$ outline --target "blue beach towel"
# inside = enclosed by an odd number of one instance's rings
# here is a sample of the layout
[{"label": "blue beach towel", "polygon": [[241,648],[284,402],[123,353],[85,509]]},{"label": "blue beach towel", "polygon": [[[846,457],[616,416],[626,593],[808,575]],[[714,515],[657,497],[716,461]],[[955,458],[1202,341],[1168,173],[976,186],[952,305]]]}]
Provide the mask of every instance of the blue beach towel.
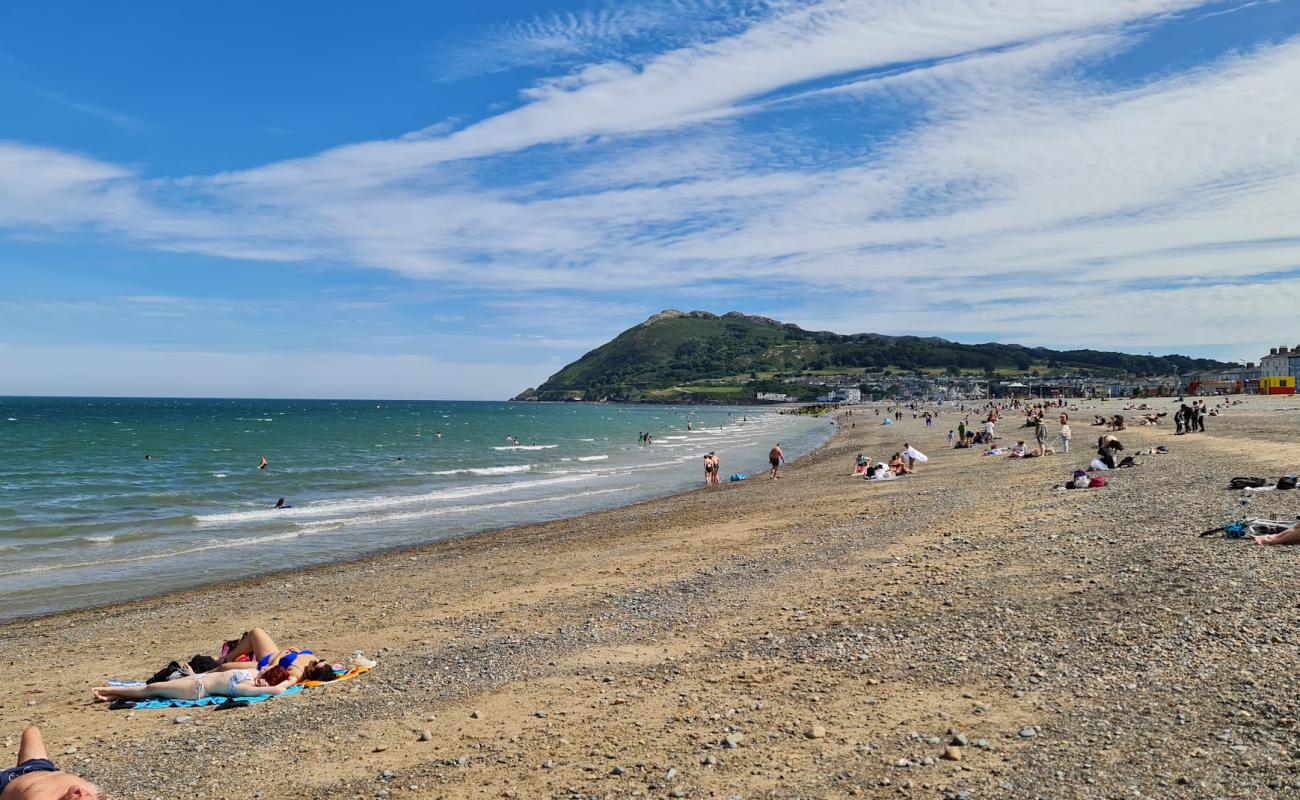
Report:
[{"label": "blue beach towel", "polygon": [[305,687],[300,684],[292,687],[278,695],[271,695],[267,694],[252,696],[233,698],[222,696],[209,696],[195,700],[186,700],[164,699],[157,698],[135,701],[132,708],[137,709],[157,709],[193,707],[215,705],[220,705],[228,700],[249,704],[260,702],[278,697],[285,697],[301,692]]},{"label": "blue beach towel", "polygon": [[744,481],[749,477],[745,474],[741,473],[735,473],[730,476],[730,481]]}]

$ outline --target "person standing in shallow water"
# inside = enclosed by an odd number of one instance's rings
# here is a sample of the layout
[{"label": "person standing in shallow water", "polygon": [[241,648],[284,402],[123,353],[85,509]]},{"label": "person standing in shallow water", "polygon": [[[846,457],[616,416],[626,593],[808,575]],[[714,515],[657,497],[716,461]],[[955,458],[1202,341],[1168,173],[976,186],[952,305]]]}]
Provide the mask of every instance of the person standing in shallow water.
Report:
[{"label": "person standing in shallow water", "polygon": [[778,473],[780,465],[785,461],[782,449],[778,442],[769,453],[770,472],[769,479],[776,479],[779,477]]}]

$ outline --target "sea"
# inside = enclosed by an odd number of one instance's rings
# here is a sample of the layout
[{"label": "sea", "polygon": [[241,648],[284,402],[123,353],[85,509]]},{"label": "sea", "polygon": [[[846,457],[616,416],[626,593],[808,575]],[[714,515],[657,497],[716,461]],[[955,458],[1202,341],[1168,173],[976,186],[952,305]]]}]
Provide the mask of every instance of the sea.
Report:
[{"label": "sea", "polygon": [[[770,448],[778,441],[790,459],[816,448],[834,432],[828,420],[753,407],[320,400],[60,398],[0,397],[0,622],[89,607],[287,569],[347,560],[371,553],[660,498],[703,484],[702,455],[713,450],[720,456],[724,482],[734,473],[762,476]],[[642,432],[654,437],[649,445],[639,443]]]}]

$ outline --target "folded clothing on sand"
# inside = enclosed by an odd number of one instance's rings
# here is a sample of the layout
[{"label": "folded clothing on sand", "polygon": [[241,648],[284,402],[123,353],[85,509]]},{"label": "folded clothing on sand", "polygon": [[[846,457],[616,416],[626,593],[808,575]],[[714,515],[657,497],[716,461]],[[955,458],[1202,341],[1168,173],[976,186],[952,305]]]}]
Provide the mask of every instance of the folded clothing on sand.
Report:
[{"label": "folded clothing on sand", "polygon": [[[222,696],[209,696],[193,700],[181,700],[158,698],[134,701],[127,701],[121,705],[114,707],[137,709],[159,709],[222,705],[228,701],[240,704],[250,704],[300,693],[305,689],[334,683],[352,678],[369,671],[369,667],[354,667],[346,671],[336,670],[337,678],[333,681],[324,682],[308,680],[296,685],[277,695],[266,694],[262,695],[233,698]],[[119,681],[118,685],[139,685],[138,682]],[[110,685],[116,682],[110,681]]]}]

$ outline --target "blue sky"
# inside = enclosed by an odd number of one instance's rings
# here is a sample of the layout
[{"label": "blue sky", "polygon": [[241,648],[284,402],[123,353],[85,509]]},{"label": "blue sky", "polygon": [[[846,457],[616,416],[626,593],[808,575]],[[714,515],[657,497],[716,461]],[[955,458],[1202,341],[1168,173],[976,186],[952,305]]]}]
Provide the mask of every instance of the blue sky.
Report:
[{"label": "blue sky", "polygon": [[634,3],[497,3],[403,3],[3,4],[0,22],[0,393],[498,398],[539,382],[560,366],[662,308],[741,310],[823,329],[1254,359],[1269,346],[1300,341],[1294,310],[1300,306],[1300,2],[1256,0],[650,0]]}]

